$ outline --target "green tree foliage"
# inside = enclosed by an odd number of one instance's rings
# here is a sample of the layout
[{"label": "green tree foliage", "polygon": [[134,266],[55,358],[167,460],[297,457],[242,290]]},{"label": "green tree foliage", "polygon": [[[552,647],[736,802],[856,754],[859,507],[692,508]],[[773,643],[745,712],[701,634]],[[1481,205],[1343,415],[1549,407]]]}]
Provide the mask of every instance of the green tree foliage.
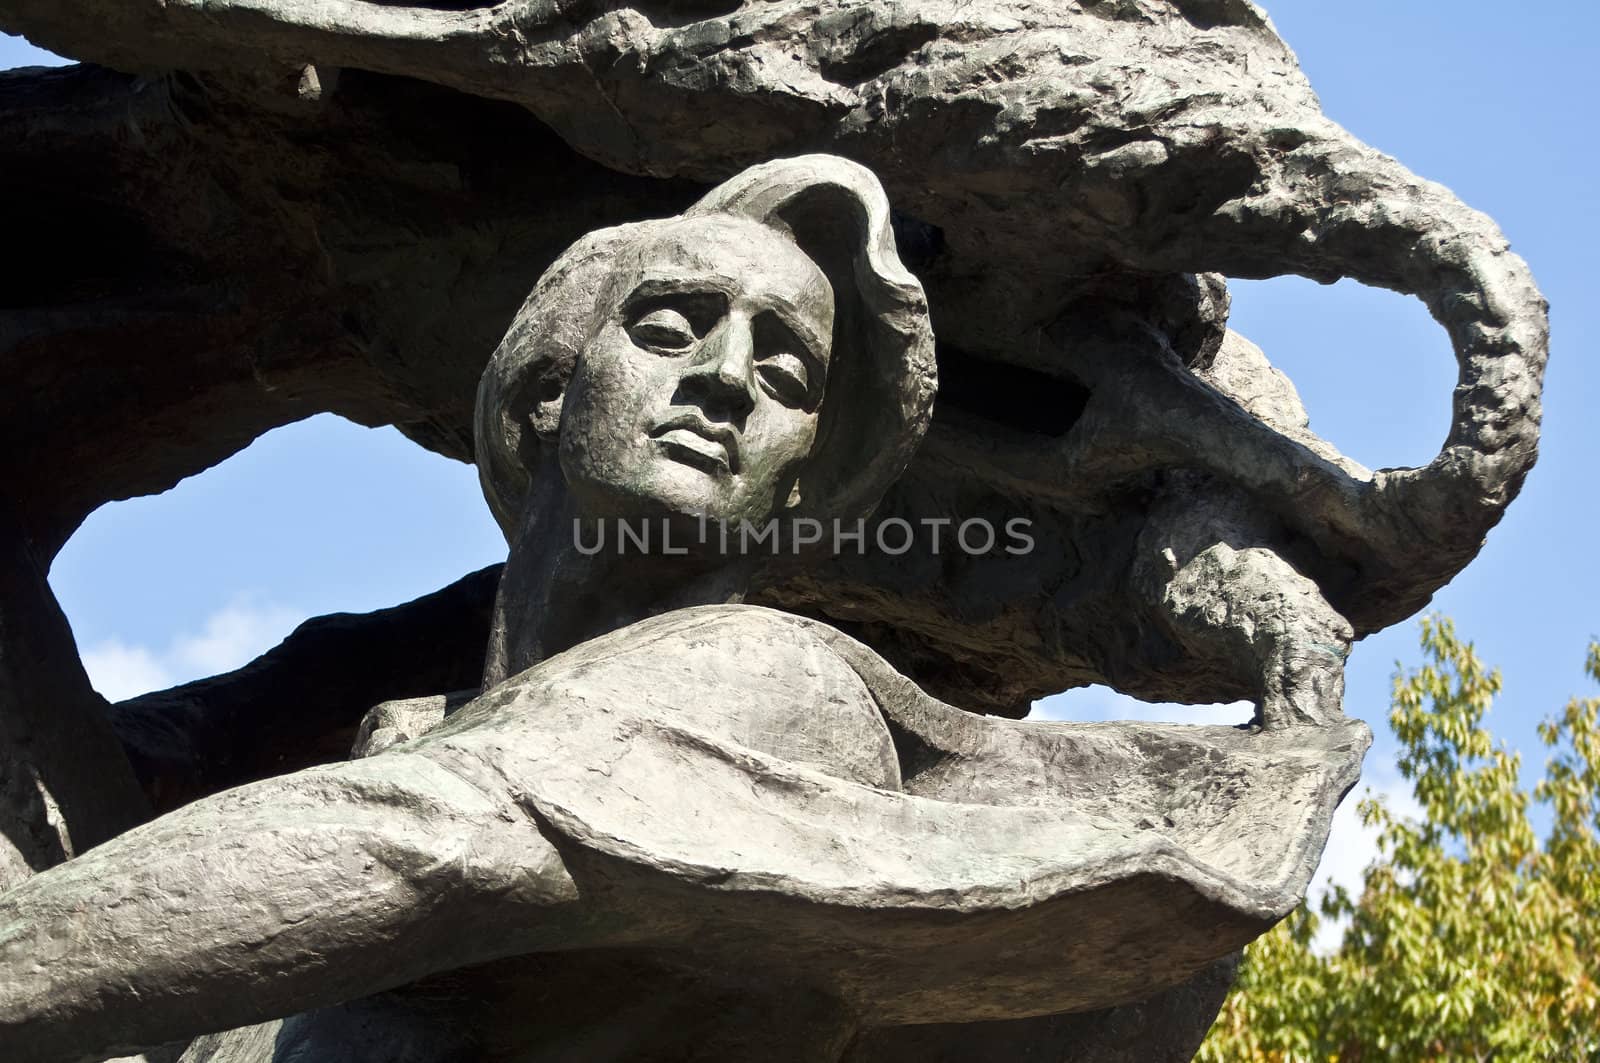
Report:
[{"label": "green tree foliage", "polygon": [[[1321,916],[1305,906],[1247,949],[1239,982],[1197,1058],[1205,1063],[1351,1063],[1374,1060],[1566,1061],[1600,1063],[1600,698],[1574,699],[1538,732],[1550,751],[1544,777],[1531,795],[1519,785],[1520,757],[1494,742],[1482,722],[1501,686],[1499,671],[1488,671],[1446,619],[1432,617],[1422,623],[1423,668],[1396,676],[1390,721],[1402,748],[1399,765],[1424,813],[1420,821],[1407,820],[1369,796],[1358,805],[1363,822],[1378,831],[1380,856],[1368,869],[1358,899],[1337,887],[1321,903]],[[1332,955],[1320,955],[1311,945],[1322,918],[1348,920],[1341,943]],[[1546,803],[1554,820],[1541,845],[1528,816],[1531,801]],[[1600,682],[1600,642],[1589,646],[1586,671]]]}]

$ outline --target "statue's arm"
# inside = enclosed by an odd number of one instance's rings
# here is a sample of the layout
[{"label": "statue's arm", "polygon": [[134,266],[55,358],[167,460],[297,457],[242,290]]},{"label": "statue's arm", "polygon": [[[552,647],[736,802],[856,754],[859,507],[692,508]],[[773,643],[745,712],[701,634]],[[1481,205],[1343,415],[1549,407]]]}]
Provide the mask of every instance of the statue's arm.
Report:
[{"label": "statue's arm", "polygon": [[[1033,889],[1049,894],[1050,856],[1079,848],[1077,833],[1057,815],[1028,810],[947,805],[836,780],[678,728],[655,715],[547,694],[516,704],[507,728],[494,719],[367,759],[294,773],[205,798],[37,876],[0,898],[0,1058],[49,1063],[84,1061],[361,997],[437,972],[519,954],[635,939],[678,948],[739,923],[738,957],[765,949],[784,956],[799,942],[815,955],[832,956],[840,917],[882,956],[852,979],[855,991],[873,999],[968,977],[976,960],[944,946],[1001,935],[1007,955],[1061,952],[1061,942],[1032,921],[1012,936],[992,918],[968,922],[951,916],[1013,908]],[[603,886],[582,897],[546,832],[583,852],[588,875],[598,866]],[[998,1014],[1020,997],[998,977],[988,1009]],[[926,939],[905,949],[907,919],[918,923]],[[964,955],[962,971],[944,971],[935,959]],[[824,983],[835,975],[831,960],[814,974]],[[901,910],[887,921],[871,913],[884,906]],[[613,896],[598,913],[595,893]]]},{"label": "statue's arm", "polygon": [[[1194,813],[1169,827],[1148,781],[1104,772],[1071,787],[1068,769],[1039,770],[1040,756],[985,791],[900,792],[840,778],[716,735],[674,694],[669,654],[652,673],[613,644],[562,674],[508,681],[503,705],[493,693],[415,745],[502,772],[557,843],[586,892],[591,884],[635,930],[634,941],[728,970],[773,967],[838,994],[850,1006],[908,1023],[1013,1018],[1140,999],[1162,984],[1148,965],[1147,935],[1164,934],[1199,962],[1239,947],[1293,907],[1310,869],[1273,846],[1228,846],[1259,815],[1200,796],[1180,801]],[[817,711],[819,676],[776,675],[748,685]],[[737,631],[701,625],[702,644],[752,660]],[[1115,788],[1133,805],[1123,809],[1088,792]],[[1000,759],[978,758],[978,768],[1003,768]],[[1073,760],[1089,775],[1096,756]],[[1089,941],[1085,925],[1106,928]]]},{"label": "statue's arm", "polygon": [[31,879],[0,898],[0,1058],[47,1062],[87,1058],[274,1017],[392,987],[435,971],[540,947],[540,932],[559,933],[563,908],[575,893],[559,858],[535,825],[504,796],[468,782],[424,756],[399,753],[274,778],[200,800]]}]

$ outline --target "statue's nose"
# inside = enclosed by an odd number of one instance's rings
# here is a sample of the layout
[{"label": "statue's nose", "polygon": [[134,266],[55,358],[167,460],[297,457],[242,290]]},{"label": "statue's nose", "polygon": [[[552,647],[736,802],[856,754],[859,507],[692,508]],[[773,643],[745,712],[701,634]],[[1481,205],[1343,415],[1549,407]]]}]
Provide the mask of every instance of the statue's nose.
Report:
[{"label": "statue's nose", "polygon": [[728,411],[729,416],[740,416],[752,409],[755,401],[753,368],[754,340],[750,323],[738,317],[730,317],[708,335],[696,353],[691,365],[684,374],[683,383],[702,403]]}]

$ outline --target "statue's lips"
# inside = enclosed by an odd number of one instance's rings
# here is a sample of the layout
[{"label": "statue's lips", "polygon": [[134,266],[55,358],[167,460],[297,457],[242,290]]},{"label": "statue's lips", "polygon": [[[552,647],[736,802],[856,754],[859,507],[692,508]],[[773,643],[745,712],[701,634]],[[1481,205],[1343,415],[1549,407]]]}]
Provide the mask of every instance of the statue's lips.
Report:
[{"label": "statue's lips", "polygon": [[661,444],[671,457],[690,465],[713,473],[738,471],[739,459],[737,438],[731,430],[715,426],[696,418],[685,417],[671,420],[653,430],[649,435]]}]

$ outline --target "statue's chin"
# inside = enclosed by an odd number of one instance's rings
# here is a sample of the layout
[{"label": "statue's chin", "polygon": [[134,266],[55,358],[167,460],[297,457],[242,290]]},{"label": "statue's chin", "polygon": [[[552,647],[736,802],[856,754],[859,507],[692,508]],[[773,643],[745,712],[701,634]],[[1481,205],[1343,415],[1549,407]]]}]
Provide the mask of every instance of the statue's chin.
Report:
[{"label": "statue's chin", "polygon": [[577,500],[579,517],[591,521],[668,521],[675,524],[692,525],[745,522],[761,526],[772,517],[774,508],[771,497],[753,498],[737,477],[723,469],[707,468],[704,460],[680,460],[664,452],[632,476],[574,482],[570,477],[567,484]]}]

